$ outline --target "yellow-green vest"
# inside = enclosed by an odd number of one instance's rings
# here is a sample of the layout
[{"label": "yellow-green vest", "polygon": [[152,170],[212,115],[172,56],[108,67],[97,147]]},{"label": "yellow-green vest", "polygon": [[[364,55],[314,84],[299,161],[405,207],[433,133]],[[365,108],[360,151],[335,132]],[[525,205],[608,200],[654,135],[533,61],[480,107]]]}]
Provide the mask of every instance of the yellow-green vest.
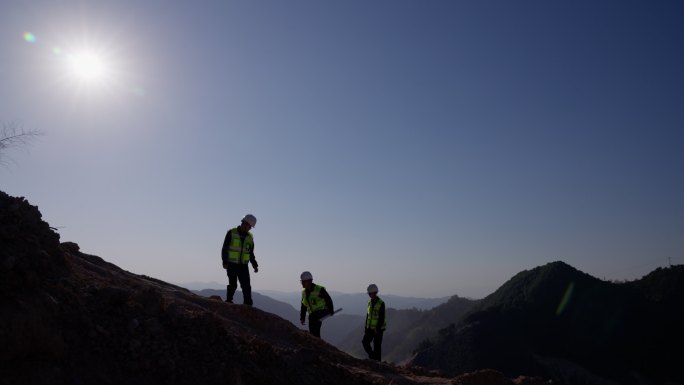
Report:
[{"label": "yellow-green vest", "polygon": [[231,229],[231,241],[228,250],[228,261],[232,263],[245,264],[249,263],[254,245],[253,236],[248,232],[243,241],[237,228]]},{"label": "yellow-green vest", "polygon": [[307,302],[306,289],[302,290],[302,304],[307,308],[307,312],[310,313],[314,312],[318,310],[322,310],[327,308],[325,301],[320,295],[321,290],[325,288],[324,287],[313,283],[313,290],[309,294]]},{"label": "yellow-green vest", "polygon": [[[366,329],[376,329],[379,321],[380,310],[381,306],[384,302],[379,298],[373,307],[371,299],[368,301],[367,310]],[[382,330],[386,330],[386,316],[381,329]]]}]

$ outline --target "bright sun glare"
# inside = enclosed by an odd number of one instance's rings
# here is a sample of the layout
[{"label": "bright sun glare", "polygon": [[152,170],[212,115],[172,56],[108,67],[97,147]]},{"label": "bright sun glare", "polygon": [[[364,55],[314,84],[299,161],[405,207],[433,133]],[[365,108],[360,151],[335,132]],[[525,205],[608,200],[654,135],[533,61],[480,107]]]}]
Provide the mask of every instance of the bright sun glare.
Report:
[{"label": "bright sun glare", "polygon": [[80,52],[69,56],[68,64],[71,74],[79,80],[89,83],[99,82],[104,81],[108,74],[109,69],[106,61],[103,56],[92,52]]},{"label": "bright sun glare", "polygon": [[55,78],[55,82],[74,90],[79,98],[97,95],[112,95],[122,93],[145,96],[145,89],[136,84],[129,84],[132,78],[121,58],[122,47],[100,42],[95,37],[89,36],[74,37],[70,39],[66,36],[49,39],[40,39],[31,32],[24,32],[22,36],[24,41],[44,51],[43,59],[49,55],[49,67]]}]

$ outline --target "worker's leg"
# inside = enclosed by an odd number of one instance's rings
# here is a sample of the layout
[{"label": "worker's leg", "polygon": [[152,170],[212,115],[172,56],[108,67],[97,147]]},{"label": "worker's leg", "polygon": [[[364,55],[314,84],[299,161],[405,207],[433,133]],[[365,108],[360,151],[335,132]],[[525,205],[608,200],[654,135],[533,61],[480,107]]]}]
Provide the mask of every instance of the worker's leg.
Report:
[{"label": "worker's leg", "polygon": [[229,263],[228,265],[228,269],[226,269],[229,283],[227,286],[226,301],[232,303],[234,294],[237,288],[237,265]]},{"label": "worker's leg", "polygon": [[375,333],[373,342],[374,344],[374,359],[378,361],[381,361],[381,348],[383,337],[384,332],[380,331]]},{"label": "worker's leg", "polygon": [[309,316],[309,330],[311,334],[315,336],[320,338],[320,333],[322,322],[318,319],[322,316],[323,312],[317,311],[312,313]]},{"label": "worker's leg", "polygon": [[364,349],[368,355],[369,359],[373,359],[374,355],[374,353],[371,347],[371,341],[373,341],[374,337],[374,335],[372,329],[365,329],[364,335],[362,340],[362,344]]},{"label": "worker's leg", "polygon": [[249,269],[248,265],[244,264],[240,264],[238,271],[238,278],[243,295],[243,304],[251,306],[253,304],[252,299],[250,280]]}]

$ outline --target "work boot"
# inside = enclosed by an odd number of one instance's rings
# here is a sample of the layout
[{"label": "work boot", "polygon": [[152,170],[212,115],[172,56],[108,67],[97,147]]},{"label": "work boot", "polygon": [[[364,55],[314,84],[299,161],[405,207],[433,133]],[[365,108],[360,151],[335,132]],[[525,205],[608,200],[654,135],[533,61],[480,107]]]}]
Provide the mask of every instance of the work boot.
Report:
[{"label": "work boot", "polygon": [[253,304],[251,291],[251,287],[242,287],[243,295],[243,304],[250,306],[254,305]]},{"label": "work boot", "polygon": [[229,285],[227,285],[226,299],[225,302],[229,303],[233,303],[233,297],[236,290],[236,287],[232,287]]}]

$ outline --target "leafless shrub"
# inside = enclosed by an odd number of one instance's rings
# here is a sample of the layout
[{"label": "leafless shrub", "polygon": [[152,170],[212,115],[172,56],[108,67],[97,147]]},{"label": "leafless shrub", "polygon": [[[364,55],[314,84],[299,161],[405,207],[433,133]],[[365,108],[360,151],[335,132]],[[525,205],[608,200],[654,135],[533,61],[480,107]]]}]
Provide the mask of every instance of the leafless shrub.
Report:
[{"label": "leafless shrub", "polygon": [[12,148],[19,148],[28,146],[34,140],[39,136],[44,135],[41,131],[33,129],[34,130],[26,130],[19,127],[15,124],[12,123],[8,124],[2,124],[0,131],[0,165],[6,165],[6,152]]}]

